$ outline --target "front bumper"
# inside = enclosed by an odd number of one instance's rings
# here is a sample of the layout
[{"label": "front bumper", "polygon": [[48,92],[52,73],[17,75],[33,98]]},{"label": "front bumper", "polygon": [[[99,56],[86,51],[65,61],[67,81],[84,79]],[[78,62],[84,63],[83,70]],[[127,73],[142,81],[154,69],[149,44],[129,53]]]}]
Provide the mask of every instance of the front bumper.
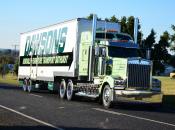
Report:
[{"label": "front bumper", "polygon": [[135,101],[133,102],[137,101],[147,103],[161,103],[162,101],[162,93],[159,91],[155,91],[151,90],[153,91],[139,90],[114,90],[113,93],[113,99],[114,103],[116,101]]},{"label": "front bumper", "polygon": [[132,97],[150,97],[154,95],[161,95],[162,93],[161,92],[153,91],[139,90],[114,90],[114,94],[117,96]]}]

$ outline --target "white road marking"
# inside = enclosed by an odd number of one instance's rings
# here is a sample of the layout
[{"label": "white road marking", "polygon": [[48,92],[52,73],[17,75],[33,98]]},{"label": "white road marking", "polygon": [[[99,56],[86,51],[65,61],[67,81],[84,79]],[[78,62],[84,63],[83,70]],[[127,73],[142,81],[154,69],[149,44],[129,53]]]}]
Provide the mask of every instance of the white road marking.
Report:
[{"label": "white road marking", "polygon": [[35,96],[40,98],[44,97],[39,95],[34,94],[30,94],[30,95]]},{"label": "white road marking", "polygon": [[26,106],[23,106],[19,107],[19,109],[23,110],[27,108]]},{"label": "white road marking", "polygon": [[22,113],[12,109],[4,106],[2,105],[0,105],[0,107],[7,110],[22,116],[34,121],[39,123],[53,128],[57,130],[63,130],[65,129],[60,128],[48,123],[35,118]]},{"label": "white road marking", "polygon": [[116,115],[121,115],[129,117],[138,119],[143,120],[144,120],[156,123],[170,126],[175,127],[175,124],[173,124],[165,122],[155,120],[147,118],[136,116],[123,113],[116,112],[112,111],[99,108],[91,108],[98,111],[99,111],[108,113]]},{"label": "white road marking", "polygon": [[59,109],[64,109],[64,107],[59,107]]},{"label": "white road marking", "polygon": [[116,115],[121,115],[121,113],[116,112],[103,109],[99,108],[91,108],[96,110],[99,111],[104,112]]}]

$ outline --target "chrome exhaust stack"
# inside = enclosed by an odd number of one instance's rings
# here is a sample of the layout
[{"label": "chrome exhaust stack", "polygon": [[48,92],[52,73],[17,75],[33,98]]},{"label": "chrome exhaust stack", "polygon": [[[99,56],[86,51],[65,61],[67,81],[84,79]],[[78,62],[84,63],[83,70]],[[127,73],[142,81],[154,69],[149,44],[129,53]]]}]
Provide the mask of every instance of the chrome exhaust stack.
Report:
[{"label": "chrome exhaust stack", "polygon": [[137,44],[138,30],[139,19],[137,18],[135,18],[134,21],[134,43]]},{"label": "chrome exhaust stack", "polygon": [[94,60],[93,61],[94,54],[93,56],[94,52],[94,48],[96,33],[97,19],[97,15],[94,14],[93,16],[92,29],[92,39],[90,48],[89,53],[89,62],[88,69],[89,67],[88,76],[88,80],[91,81],[92,81],[94,75],[93,70],[94,66],[93,68]]}]

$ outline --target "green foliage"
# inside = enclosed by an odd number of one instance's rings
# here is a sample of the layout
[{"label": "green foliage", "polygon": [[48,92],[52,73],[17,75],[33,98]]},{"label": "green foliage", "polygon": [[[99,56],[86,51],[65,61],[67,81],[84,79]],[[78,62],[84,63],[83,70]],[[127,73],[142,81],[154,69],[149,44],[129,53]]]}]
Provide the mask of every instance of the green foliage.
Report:
[{"label": "green foliage", "polygon": [[2,73],[3,69],[3,64],[0,64],[0,73]]},{"label": "green foliage", "polygon": [[[127,18],[126,16],[123,16],[120,21],[121,27],[121,32],[126,33],[132,36],[133,39],[134,37],[134,18],[135,20],[134,16],[131,16]],[[139,23],[138,28],[138,35],[137,42],[140,46],[141,45],[142,37],[143,35],[141,31],[141,27]]]},{"label": "green foliage", "polygon": [[[88,20],[92,20],[93,18],[93,14],[91,13],[90,15],[86,17]],[[97,20],[101,20],[101,18],[97,17]]]},{"label": "green foliage", "polygon": [[93,18],[93,14],[91,13],[88,17],[87,15],[87,19],[92,20]]},{"label": "green foliage", "polygon": [[[105,21],[109,22],[113,22],[118,23],[120,22],[121,26],[121,31],[122,33],[126,33],[130,35],[131,35],[132,38],[134,38],[134,18],[135,20],[134,16],[131,16],[127,18],[126,16],[121,17],[121,19],[119,19],[114,15],[109,18],[105,18]],[[140,23],[138,26],[138,36],[137,43],[140,44],[141,44],[142,39],[141,39],[143,35],[140,29],[141,29]],[[93,18],[93,14],[91,13],[88,17],[87,15],[87,19],[92,20]],[[96,18],[99,20],[101,20],[101,18]]]},{"label": "green foliage", "polygon": [[161,48],[160,44],[156,44],[154,47],[154,49],[152,53],[153,67],[153,74],[157,74],[157,72],[160,73],[160,72],[164,72],[165,68],[164,63],[163,65],[163,60],[162,53],[163,55],[162,51],[163,52]]},{"label": "green foliage", "polygon": [[[130,35],[131,35],[132,38],[134,38],[134,18],[135,20],[134,16],[131,16],[127,18],[128,17],[124,16],[119,20],[116,18],[117,19],[116,22],[119,22],[120,20],[121,28],[121,32],[126,33]],[[137,43],[139,43],[140,44],[142,40],[141,39],[143,35],[140,29],[141,29],[140,23],[138,26],[138,36]],[[115,20],[115,15],[111,17],[110,20],[111,22],[111,19]]]},{"label": "green foliage", "polygon": [[175,25],[171,25],[171,27],[175,32]]},{"label": "green foliage", "polygon": [[120,21],[115,17],[117,16],[113,15],[110,19],[109,21],[112,22],[116,23]]},{"label": "green foliage", "polygon": [[19,64],[19,60],[16,60],[14,67],[14,71],[17,76],[18,74],[18,70]]},{"label": "green foliage", "polygon": [[7,74],[9,71],[9,69],[6,64],[0,64],[0,73],[3,74]]},{"label": "green foliage", "polygon": [[172,56],[170,60],[170,64],[174,67],[175,67],[175,56]]},{"label": "green foliage", "polygon": [[171,38],[171,50],[174,50],[175,52],[175,25],[172,25],[171,27],[174,32],[174,34],[172,34],[170,40]]},{"label": "green foliage", "polygon": [[169,47],[170,45],[170,34],[166,31],[160,36],[160,39],[159,44],[162,46],[160,47],[166,48],[164,47]]},{"label": "green foliage", "polygon": [[128,17],[127,22],[127,30],[130,35],[134,38],[134,18],[135,17],[132,16]]},{"label": "green foliage", "polygon": [[156,43],[154,46],[152,58],[154,67],[153,68],[153,73],[160,72],[164,72],[165,68],[165,63],[169,63],[171,58],[171,56],[172,55],[168,54],[167,47],[169,47],[170,43],[170,36],[168,32],[166,30],[160,37],[160,39],[157,45]]},{"label": "green foliage", "polygon": [[147,38],[143,41],[144,47],[144,48],[151,49],[153,46],[155,42],[155,36],[156,34],[154,30],[152,29],[150,33]]},{"label": "green foliage", "polygon": [[14,64],[14,57],[13,57],[9,55],[5,56],[6,55],[2,55],[1,57],[0,55],[0,73],[1,73],[5,74],[9,72],[9,68],[8,68],[7,64]]},{"label": "green foliage", "polygon": [[105,18],[106,23],[107,22],[110,22],[110,19],[109,18]]},{"label": "green foliage", "polygon": [[12,56],[8,56],[2,55],[4,56],[0,56],[0,64],[14,64],[14,58]]}]

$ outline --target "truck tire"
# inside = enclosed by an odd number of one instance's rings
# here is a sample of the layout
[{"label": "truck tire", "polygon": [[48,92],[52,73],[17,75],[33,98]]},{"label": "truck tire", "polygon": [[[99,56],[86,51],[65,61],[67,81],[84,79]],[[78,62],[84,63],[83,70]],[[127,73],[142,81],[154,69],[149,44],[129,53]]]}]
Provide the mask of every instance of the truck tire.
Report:
[{"label": "truck tire", "polygon": [[60,92],[59,90],[60,94],[60,98],[63,99],[66,97],[66,83],[64,79],[63,79],[60,84],[59,88]]},{"label": "truck tire", "polygon": [[24,79],[22,89],[23,87],[23,91],[26,92],[27,90],[27,79]]},{"label": "truck tire", "polygon": [[74,95],[73,88],[73,84],[72,80],[68,80],[68,82],[66,92],[67,100],[70,101],[72,100]]},{"label": "truck tire", "polygon": [[111,90],[109,85],[105,85],[104,90],[103,88],[103,93],[102,98],[103,106],[106,108],[110,108],[112,104],[111,97]]}]

